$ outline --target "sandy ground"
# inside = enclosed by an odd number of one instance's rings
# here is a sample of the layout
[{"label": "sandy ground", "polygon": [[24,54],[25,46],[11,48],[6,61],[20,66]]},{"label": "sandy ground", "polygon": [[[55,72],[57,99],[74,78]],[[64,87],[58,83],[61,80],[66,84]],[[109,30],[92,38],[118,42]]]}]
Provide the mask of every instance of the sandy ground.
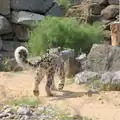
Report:
[{"label": "sandy ground", "polygon": [[[55,91],[53,92],[55,96],[53,97],[46,97],[46,94],[44,89],[45,83],[45,79],[40,85],[40,94],[39,98],[41,102],[45,103],[49,103],[56,107],[67,110],[69,107],[69,111],[71,108],[71,111],[81,115],[82,116],[88,116],[86,117],[91,118],[94,120],[120,120],[120,92],[115,91],[109,92],[104,92],[87,94],[85,89],[84,86],[79,86],[74,84],[68,85],[67,84],[62,92]],[[32,71],[28,71],[30,72],[23,72],[11,73],[7,73],[1,72],[0,75],[0,101],[1,103],[5,101],[6,100],[11,100],[25,96],[26,97],[34,97],[32,93],[32,91],[34,83],[34,79],[35,73]]]}]

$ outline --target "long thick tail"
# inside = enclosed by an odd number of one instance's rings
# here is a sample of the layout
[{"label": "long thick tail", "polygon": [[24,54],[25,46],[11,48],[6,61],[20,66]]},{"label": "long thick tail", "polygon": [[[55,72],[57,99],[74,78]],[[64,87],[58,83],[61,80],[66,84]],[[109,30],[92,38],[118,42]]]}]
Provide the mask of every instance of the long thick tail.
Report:
[{"label": "long thick tail", "polygon": [[35,67],[35,65],[28,61],[27,58],[28,54],[28,50],[24,47],[22,46],[18,46],[20,47],[17,47],[14,53],[14,54],[16,61],[20,67],[24,68],[28,68],[31,67],[31,68]]}]

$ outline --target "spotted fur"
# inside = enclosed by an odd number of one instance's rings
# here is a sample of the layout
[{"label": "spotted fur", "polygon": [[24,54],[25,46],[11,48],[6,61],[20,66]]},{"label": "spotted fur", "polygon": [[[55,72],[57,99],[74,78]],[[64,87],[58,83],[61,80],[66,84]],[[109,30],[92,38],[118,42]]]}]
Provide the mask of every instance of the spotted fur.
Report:
[{"label": "spotted fur", "polygon": [[28,68],[28,67],[37,69],[36,70],[36,74],[34,87],[33,94],[36,96],[40,95],[39,94],[39,85],[45,75],[47,76],[47,80],[45,88],[47,95],[47,96],[51,96],[53,95],[51,91],[51,88],[54,88],[55,84],[54,86],[54,76],[56,72],[58,73],[60,77],[60,81],[59,81],[57,89],[60,90],[62,90],[64,86],[65,78],[64,66],[64,62],[60,55],[56,54],[47,54],[41,58],[38,62],[34,63],[34,64],[30,62],[27,60],[28,52],[28,51],[25,47],[21,46],[16,49],[14,54],[15,56],[16,61],[20,67],[24,68]]}]

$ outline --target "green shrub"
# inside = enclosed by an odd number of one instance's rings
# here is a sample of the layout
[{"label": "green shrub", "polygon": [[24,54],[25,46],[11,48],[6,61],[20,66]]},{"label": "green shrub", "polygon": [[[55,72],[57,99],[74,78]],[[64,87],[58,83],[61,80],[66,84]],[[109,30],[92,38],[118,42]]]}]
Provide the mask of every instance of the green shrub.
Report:
[{"label": "green shrub", "polygon": [[30,49],[32,54],[34,55],[38,55],[43,54],[46,50],[47,49],[54,47],[58,47],[59,46],[61,47],[72,48],[76,50],[78,52],[80,49],[80,47],[83,51],[90,50],[92,44],[96,43],[100,43],[103,39],[102,29],[101,28],[99,24],[87,25],[79,25],[77,21],[73,19],[62,18],[50,17],[46,17],[42,22],[38,23],[37,22],[37,26],[31,33],[31,38],[28,43],[28,45]]}]

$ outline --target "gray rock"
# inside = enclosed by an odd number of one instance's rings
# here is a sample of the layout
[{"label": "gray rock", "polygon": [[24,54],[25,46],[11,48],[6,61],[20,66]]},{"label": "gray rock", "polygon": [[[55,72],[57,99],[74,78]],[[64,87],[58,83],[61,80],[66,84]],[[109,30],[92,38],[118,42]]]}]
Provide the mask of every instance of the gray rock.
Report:
[{"label": "gray rock", "polygon": [[32,22],[40,21],[44,19],[44,16],[42,15],[29,12],[22,11],[18,12],[13,11],[12,14],[12,22],[14,23],[26,25],[31,25],[34,23]]},{"label": "gray rock", "polygon": [[86,71],[82,71],[84,72],[81,72],[77,74],[76,73],[75,79],[75,83],[78,84],[82,84],[91,82],[91,81],[100,79],[101,76],[99,76],[101,75],[96,72]]},{"label": "gray rock", "polygon": [[98,44],[94,44],[93,47],[92,47],[90,52],[87,57],[87,69],[88,67],[90,71],[104,73],[104,71],[113,71],[111,72],[119,71],[120,69],[120,49],[119,47],[115,47],[108,45]]},{"label": "gray rock", "polygon": [[87,55],[85,54],[86,53],[82,54],[75,59],[79,61],[82,62],[80,61],[85,61],[87,59]]},{"label": "gray rock", "polygon": [[5,15],[5,16],[10,14],[10,0],[0,0],[0,14]]},{"label": "gray rock", "polygon": [[87,18],[87,22],[91,24],[98,21],[101,21],[101,15],[88,15]]},{"label": "gray rock", "polygon": [[32,111],[28,108],[26,107],[19,107],[17,111],[18,114],[21,115],[32,115]]},{"label": "gray rock", "polygon": [[63,12],[59,5],[58,4],[54,2],[53,7],[49,9],[49,10],[46,14],[46,15],[55,16],[59,17],[64,16]]},{"label": "gray rock", "polygon": [[2,48],[2,38],[0,36],[0,51]]},{"label": "gray rock", "polygon": [[7,117],[8,115],[9,114],[2,112],[4,113],[0,113],[0,119],[4,117]]},{"label": "gray rock", "polygon": [[24,44],[22,42],[10,41],[2,41],[2,50],[7,51],[13,51],[14,53],[14,50],[19,46]]},{"label": "gray rock", "polygon": [[108,5],[108,0],[94,0],[95,3],[99,3],[101,5]]},{"label": "gray rock", "polygon": [[74,5],[79,4],[84,0],[71,0],[71,3]]},{"label": "gray rock", "polygon": [[9,22],[4,16],[0,16],[0,34],[7,34],[12,32],[12,28],[10,23]]},{"label": "gray rock", "polygon": [[21,71],[24,70],[20,67],[18,65],[15,59],[13,58],[8,60],[3,64],[3,66],[5,71],[14,71],[15,72],[17,71]]},{"label": "gray rock", "polygon": [[119,6],[117,5],[110,5],[108,6],[104,9],[101,11],[102,18],[108,20],[109,19],[116,18],[116,17],[119,13]]},{"label": "gray rock", "polygon": [[15,38],[14,33],[8,33],[10,34],[5,34],[1,35],[2,40],[9,41],[17,41]]},{"label": "gray rock", "polygon": [[29,32],[27,27],[23,25],[19,25],[15,24],[13,26],[13,30],[17,38],[22,41],[26,41],[30,39]]},{"label": "gray rock", "polygon": [[118,71],[113,74],[115,74],[112,80],[112,84],[120,84],[120,71]]},{"label": "gray rock", "polygon": [[60,52],[60,54],[65,62],[67,60],[70,58],[74,58],[75,57],[75,53],[74,49],[66,49],[68,50],[64,50]]},{"label": "gray rock", "polygon": [[109,42],[110,45],[111,41],[111,31],[107,30],[104,30],[104,34],[103,32],[104,36],[104,40]]},{"label": "gray rock", "polygon": [[112,5],[119,5],[119,0],[108,0],[108,3]]},{"label": "gray rock", "polygon": [[11,7],[12,9],[22,11],[22,10],[25,11],[25,10],[28,11],[40,13],[45,13],[50,9],[52,5],[54,0],[11,0]]},{"label": "gray rock", "polygon": [[118,72],[106,72],[102,75],[101,80],[100,80],[102,84],[120,84],[120,71],[116,71]]},{"label": "gray rock", "polygon": [[100,4],[98,3],[92,3],[89,5],[90,9],[89,7],[89,12],[94,15],[100,15],[101,14],[101,10],[105,8],[104,6],[100,6]]},{"label": "gray rock", "polygon": [[112,80],[115,75],[115,73],[111,72],[105,72],[102,76],[100,81],[101,81],[102,84],[105,84],[112,83]]},{"label": "gray rock", "polygon": [[74,58],[70,58],[68,59],[64,62],[65,70],[65,74],[67,78],[74,77],[75,75],[76,74],[82,71],[81,64],[81,63]]}]

